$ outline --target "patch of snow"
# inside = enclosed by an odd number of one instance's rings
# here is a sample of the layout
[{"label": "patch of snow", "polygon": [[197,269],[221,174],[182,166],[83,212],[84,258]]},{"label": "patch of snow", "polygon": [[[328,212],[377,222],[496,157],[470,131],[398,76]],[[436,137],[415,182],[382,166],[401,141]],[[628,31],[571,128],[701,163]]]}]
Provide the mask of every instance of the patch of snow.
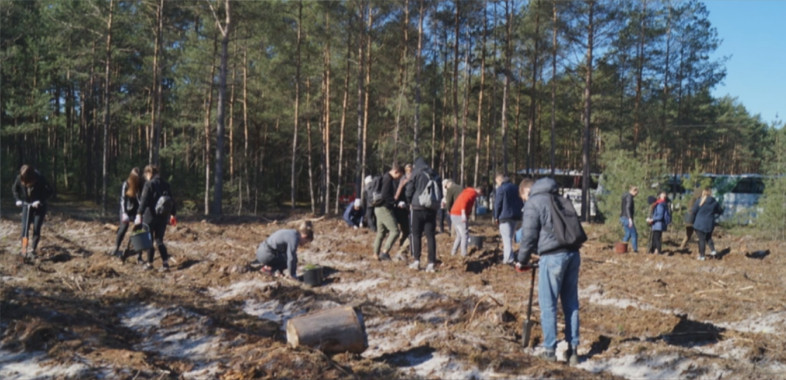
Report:
[{"label": "patch of snow", "polygon": [[[683,378],[697,369],[697,360],[683,357],[676,353],[663,355],[651,356],[625,355],[618,357],[604,358],[597,360],[590,360],[580,363],[578,367],[594,373],[608,372],[629,379],[672,379]],[[728,375],[727,371],[714,365],[702,366],[702,371],[708,370],[695,378],[706,379],[713,379],[724,378],[724,375]]]},{"label": "patch of snow", "polygon": [[209,292],[212,297],[217,300],[231,299],[251,292],[255,290],[263,290],[268,287],[276,284],[275,280],[266,282],[258,280],[250,280],[248,281],[243,281],[237,282],[225,287],[209,288]]},{"label": "patch of snow", "polygon": [[43,352],[25,352],[15,353],[4,350],[0,350],[0,378],[9,380],[24,379],[65,378],[76,378],[85,377],[89,369],[85,364],[79,363],[75,363],[68,365],[47,365],[47,355]]},{"label": "patch of snow", "polygon": [[380,303],[389,309],[394,310],[400,310],[406,308],[420,308],[428,306],[428,303],[446,299],[447,297],[441,294],[432,291],[419,289],[408,289],[399,291],[387,294],[383,294],[376,297]]},{"label": "patch of snow", "polygon": [[146,330],[157,327],[161,321],[167,314],[167,310],[150,305],[139,305],[131,308],[120,317],[123,325],[134,330]]},{"label": "patch of snow", "polygon": [[243,306],[243,311],[247,314],[278,323],[280,323],[282,331],[285,330],[286,322],[290,319],[294,317],[314,311],[342,306],[334,301],[313,301],[309,299],[299,299],[299,300],[287,303],[282,303],[277,300],[271,300],[263,302],[255,300],[246,300]]},{"label": "patch of snow", "polygon": [[328,285],[327,288],[335,290],[340,293],[353,292],[365,292],[369,290],[373,289],[380,284],[387,281],[377,278],[372,279],[367,279],[356,282],[336,283]]},{"label": "patch of snow", "polygon": [[715,325],[728,329],[737,331],[755,333],[778,334],[786,329],[786,311],[781,311],[762,315],[750,318],[745,320],[727,323],[717,323]]}]

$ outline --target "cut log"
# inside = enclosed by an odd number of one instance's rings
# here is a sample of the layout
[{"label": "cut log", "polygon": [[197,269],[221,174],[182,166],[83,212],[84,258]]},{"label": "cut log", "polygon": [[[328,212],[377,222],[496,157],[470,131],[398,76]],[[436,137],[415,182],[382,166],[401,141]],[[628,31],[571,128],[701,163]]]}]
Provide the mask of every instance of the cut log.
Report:
[{"label": "cut log", "polygon": [[291,347],[308,346],[322,351],[328,354],[348,352],[361,353],[368,347],[368,342],[362,315],[359,310],[352,307],[339,307],[292,318],[286,324],[287,342]]}]

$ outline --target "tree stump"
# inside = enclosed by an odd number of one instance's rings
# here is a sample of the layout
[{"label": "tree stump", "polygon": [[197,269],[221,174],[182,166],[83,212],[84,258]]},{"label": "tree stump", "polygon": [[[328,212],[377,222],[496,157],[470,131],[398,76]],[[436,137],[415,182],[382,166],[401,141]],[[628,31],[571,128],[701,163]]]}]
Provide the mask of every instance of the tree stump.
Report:
[{"label": "tree stump", "polygon": [[359,310],[352,307],[339,307],[292,318],[286,323],[287,343],[292,347],[306,346],[318,349],[328,354],[345,352],[362,353],[368,346],[368,342],[362,315]]}]

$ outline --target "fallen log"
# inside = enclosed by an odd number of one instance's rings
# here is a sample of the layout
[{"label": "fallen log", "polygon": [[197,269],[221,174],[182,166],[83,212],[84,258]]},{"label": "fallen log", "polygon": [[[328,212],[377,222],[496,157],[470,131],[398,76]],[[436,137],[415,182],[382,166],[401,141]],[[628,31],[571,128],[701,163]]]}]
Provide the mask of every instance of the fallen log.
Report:
[{"label": "fallen log", "polygon": [[286,324],[287,342],[291,347],[308,346],[329,354],[346,352],[361,353],[368,347],[368,342],[362,315],[359,310],[352,307],[339,307],[292,318]]}]

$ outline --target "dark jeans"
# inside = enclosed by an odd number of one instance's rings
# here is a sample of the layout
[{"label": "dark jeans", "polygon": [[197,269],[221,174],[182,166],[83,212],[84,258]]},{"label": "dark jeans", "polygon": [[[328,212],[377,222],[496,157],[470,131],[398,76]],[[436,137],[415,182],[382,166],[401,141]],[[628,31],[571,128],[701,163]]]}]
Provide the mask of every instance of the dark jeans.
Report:
[{"label": "dark jeans", "polygon": [[[155,219],[149,224],[151,235],[156,247],[157,247],[163,263],[167,263],[169,257],[167,249],[163,241],[167,226],[167,221]],[[152,264],[154,260],[155,248],[150,248],[148,252],[148,263]]]},{"label": "dark jeans", "polygon": [[376,224],[376,219],[374,211],[374,207],[370,206],[367,206],[366,208],[364,221],[366,222],[368,228],[371,230],[376,232],[377,229]]},{"label": "dark jeans", "polygon": [[439,222],[439,227],[440,233],[444,233],[445,232],[445,228],[444,227],[445,221],[447,221],[448,228],[448,232],[450,235],[451,225],[451,221],[449,215],[449,210],[442,208],[441,207],[438,211],[437,218]]},{"label": "dark jeans", "polygon": [[415,260],[420,260],[421,254],[421,237],[424,233],[427,240],[428,258],[428,262],[432,264],[436,264],[436,244],[435,237],[436,217],[437,211],[425,209],[423,210],[413,210],[412,215],[412,249]]},{"label": "dark jeans", "polygon": [[[127,232],[132,222],[126,222],[126,223],[121,222],[118,229],[115,246],[115,252],[119,251],[120,247],[125,235]],[[130,221],[133,221],[135,217],[136,213],[135,211],[128,215]]]},{"label": "dark jeans", "polygon": [[651,241],[649,253],[653,253],[655,251],[659,252],[657,253],[662,253],[662,232],[664,231],[660,231],[652,230],[651,236],[650,239]]},{"label": "dark jeans", "polygon": [[393,210],[393,214],[399,227],[400,232],[399,239],[399,244],[404,245],[409,237],[411,228],[410,229],[409,210],[403,208],[395,207]]},{"label": "dark jeans", "polygon": [[[32,251],[36,251],[39,242],[41,231],[42,226],[45,220],[46,210],[45,206],[42,205],[38,208],[34,208],[30,207],[28,212],[28,221],[27,219],[28,226],[23,226],[23,234],[25,227],[29,228],[29,224],[32,223],[33,225],[32,239],[31,240]],[[28,236],[30,235],[28,229]]]},{"label": "dark jeans", "polygon": [[698,240],[699,252],[700,256],[705,256],[705,249],[706,245],[709,245],[711,251],[715,251],[714,243],[712,239],[712,231],[708,232],[698,231],[700,230],[695,230],[696,236],[697,234]]}]

